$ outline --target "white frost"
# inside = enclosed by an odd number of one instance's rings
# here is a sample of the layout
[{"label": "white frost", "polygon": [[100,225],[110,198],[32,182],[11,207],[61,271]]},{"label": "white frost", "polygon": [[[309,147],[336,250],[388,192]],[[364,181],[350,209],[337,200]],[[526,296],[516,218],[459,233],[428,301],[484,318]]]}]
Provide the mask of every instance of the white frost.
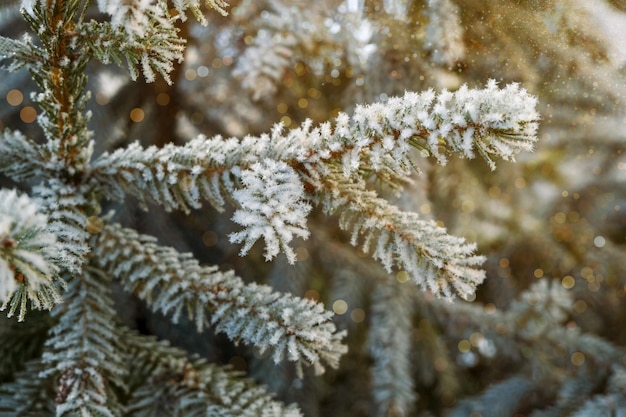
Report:
[{"label": "white frost", "polygon": [[[18,282],[27,282],[30,287],[37,290],[40,285],[50,281],[50,275],[58,269],[50,260],[54,253],[56,239],[53,235],[45,231],[47,224],[47,217],[38,212],[39,206],[24,194],[20,195],[14,190],[0,190],[0,304],[4,307],[18,287]],[[23,279],[18,276],[18,272],[23,275]]]},{"label": "white frost", "polygon": [[268,261],[277,255],[282,248],[291,264],[296,261],[296,254],[288,245],[294,237],[308,238],[309,232],[306,225],[306,219],[311,209],[310,204],[305,201],[304,188],[297,173],[284,162],[277,162],[269,159],[253,164],[249,169],[242,171],[241,180],[244,187],[233,192],[233,196],[240,206],[231,219],[236,223],[245,226],[243,230],[229,235],[231,242],[236,243],[245,243],[240,254],[245,255],[260,237],[264,238],[266,246],[265,255]]}]

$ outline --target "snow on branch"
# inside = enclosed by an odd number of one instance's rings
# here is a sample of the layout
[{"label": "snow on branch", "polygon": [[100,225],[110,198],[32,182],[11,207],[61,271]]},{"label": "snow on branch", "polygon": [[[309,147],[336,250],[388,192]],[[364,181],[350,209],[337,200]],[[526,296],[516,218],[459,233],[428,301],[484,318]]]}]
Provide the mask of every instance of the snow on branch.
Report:
[{"label": "snow on branch", "polygon": [[[97,0],[98,6],[100,11],[111,16],[111,23],[116,27],[122,27],[129,34],[143,37],[145,33],[153,23],[156,18],[170,18],[168,0]],[[185,11],[190,10],[199,22],[206,26],[207,22],[200,8],[203,3],[217,11],[224,16],[228,14],[225,8],[228,6],[228,2],[224,0],[169,0],[179,14],[173,18],[186,19]]]},{"label": "snow on branch", "polygon": [[46,158],[43,156],[41,147],[27,138],[19,131],[9,131],[8,129],[0,132],[0,173],[6,175],[14,180],[27,180],[39,175],[45,170],[45,166],[43,162]]},{"label": "snow on branch", "polygon": [[90,236],[87,227],[89,222],[85,210],[87,203],[85,198],[86,190],[82,188],[76,188],[57,180],[50,180],[33,188],[33,194],[41,206],[41,210],[48,215],[48,223],[46,230],[56,236],[57,241],[56,245],[57,249],[55,260],[57,264],[72,274],[77,274],[81,272],[87,255],[90,251],[88,240]]},{"label": "snow on branch", "polygon": [[340,343],[344,333],[337,331],[331,319],[333,314],[325,310],[322,304],[310,300],[273,292],[270,287],[254,284],[246,284],[231,271],[222,273],[215,267],[203,267],[189,254],[180,254],[171,248],[158,246],[153,237],[137,234],[133,229],[124,229],[117,225],[104,227],[94,251],[94,261],[111,274],[121,280],[127,288],[157,311],[172,315],[175,322],[185,309],[192,315],[199,331],[209,323],[216,326],[216,331],[225,333],[234,342],[242,341],[254,345],[262,351],[272,350],[275,362],[287,359],[297,363],[299,369],[304,364],[313,365],[317,372],[323,372],[325,364],[336,367],[341,354],[345,352],[345,346]]},{"label": "snow on branch", "polygon": [[106,152],[92,163],[92,176],[102,186],[105,193],[113,199],[123,200],[125,192],[135,196],[144,207],[147,201],[162,205],[166,210],[179,209],[187,211],[191,208],[201,208],[201,197],[209,202],[220,212],[225,204],[222,191],[225,186],[232,190],[233,185],[230,176],[230,169],[240,164],[241,151],[238,140],[224,140],[221,136],[210,139],[199,137],[180,147],[169,144],[160,149],[154,146],[144,149],[137,143],[132,143],[128,147],[119,149],[110,154]]},{"label": "snow on branch", "polygon": [[56,377],[56,416],[72,415],[113,417],[121,414],[122,407],[115,393],[127,390],[125,379],[127,372],[127,367],[120,352],[120,335],[115,326],[115,312],[110,292],[110,278],[94,269],[86,268],[81,275],[73,277],[69,284],[65,302],[53,310],[53,315],[58,319],[58,323],[51,331],[51,337],[47,340],[42,358],[43,362],[48,365],[46,370],[39,374],[39,378]]},{"label": "snow on branch", "polygon": [[485,89],[469,89],[465,84],[455,92],[444,90],[437,95],[432,89],[421,93],[407,92],[403,97],[393,97],[387,101],[357,107],[351,121],[346,114],[339,114],[333,136],[327,138],[320,129],[322,141],[328,143],[328,150],[342,156],[346,176],[360,167],[366,158],[374,169],[379,169],[383,163],[389,164],[389,156],[395,161],[392,168],[401,169],[410,164],[408,150],[414,147],[434,156],[440,164],[445,164],[447,156],[453,154],[468,158],[474,158],[476,152],[487,161],[491,168],[495,169],[494,156],[512,161],[517,152],[532,150],[537,139],[536,134],[539,116],[535,109],[537,100],[515,82],[500,89],[494,80],[490,80]]},{"label": "snow on branch", "polygon": [[32,65],[40,62],[41,54],[41,50],[33,44],[31,39],[25,34],[22,41],[1,36],[0,37],[0,62],[1,62],[11,57],[11,62],[0,67],[9,71],[15,71],[28,64]]},{"label": "snow on branch", "polygon": [[444,296],[451,296],[451,283],[458,294],[466,298],[483,278],[483,273],[474,269],[483,259],[471,254],[476,248],[459,238],[449,236],[433,222],[422,221],[413,213],[403,213],[371,193],[364,184],[370,175],[376,175],[392,184],[407,180],[413,165],[411,149],[416,148],[435,157],[442,165],[452,153],[472,159],[478,153],[494,169],[496,157],[511,161],[520,150],[532,150],[536,139],[537,122],[536,99],[516,84],[510,84],[501,90],[492,79],[484,89],[470,89],[464,86],[457,91],[410,93],[379,103],[358,107],[352,117],[344,113],[339,114],[334,125],[328,122],[315,127],[310,120],[295,129],[284,131],[279,124],[268,134],[244,139],[200,136],[182,146],[168,145],[161,149],[154,147],[143,149],[136,143],[112,153],[104,153],[92,166],[91,178],[103,186],[109,196],[122,199],[126,191],[143,201],[153,201],[168,209],[201,208],[201,199],[205,199],[218,209],[223,209],[225,192],[238,206],[233,220],[245,228],[231,236],[232,241],[243,243],[242,255],[246,253],[259,237],[265,237],[266,255],[270,260],[281,248],[293,262],[293,253],[287,245],[294,236],[307,237],[304,220],[310,211],[306,199],[323,201],[329,213],[340,207],[345,211],[343,225],[357,236],[363,235],[366,248],[375,247],[374,254],[388,269],[397,266],[410,272],[420,285]]},{"label": "snow on branch", "polygon": [[241,180],[243,188],[235,190],[232,195],[238,203],[240,208],[234,214],[232,220],[236,223],[244,226],[244,230],[230,234],[231,243],[245,243],[240,252],[242,256],[246,254],[260,236],[264,237],[266,245],[265,259],[270,260],[278,254],[281,248],[287,256],[289,263],[294,264],[296,260],[295,253],[288,244],[295,236],[307,239],[309,232],[306,226],[306,220],[312,206],[305,201],[304,187],[295,171],[284,162],[267,159],[256,163],[241,173]]},{"label": "snow on branch", "polygon": [[90,250],[87,242],[90,236],[87,231],[88,219],[84,212],[86,202],[80,189],[78,190],[57,180],[50,180],[33,188],[33,198],[23,195],[19,195],[14,191],[0,190],[0,310],[8,309],[9,317],[18,312],[18,320],[23,320],[26,314],[28,301],[36,309],[50,309],[62,299],[60,291],[66,284],[58,275],[64,270],[74,274],[80,273],[86,257]]},{"label": "snow on branch", "polygon": [[162,0],[157,1],[156,3],[151,0],[99,0],[97,1],[100,12],[105,13],[111,16],[111,22],[114,27],[123,27],[128,35],[134,35],[143,38],[150,24],[150,13],[155,14],[160,17],[167,16],[166,2]]},{"label": "snow on branch", "polygon": [[[326,212],[333,212],[337,210],[341,211],[340,224],[341,228],[351,233],[351,243],[356,246],[362,237],[362,250],[376,258],[390,273],[394,268],[406,271],[415,283],[425,290],[429,290],[440,296],[451,298],[455,293],[465,299],[469,298],[485,277],[484,271],[478,269],[485,259],[481,256],[475,255],[476,245],[466,242],[463,238],[450,235],[434,221],[420,219],[416,213],[402,211],[376,195],[375,191],[367,190],[365,181],[346,181],[339,168],[335,166],[335,173],[327,176],[325,184],[327,191],[321,200]],[[329,172],[334,168],[330,165]]]},{"label": "snow on branch", "polygon": [[80,26],[79,30],[85,43],[94,57],[107,65],[112,61],[121,67],[125,65],[128,69],[133,80],[137,79],[140,67],[146,82],[155,82],[157,72],[170,84],[172,83],[169,73],[174,70],[174,64],[182,62],[185,40],[178,36],[178,31],[174,24],[176,18],[170,17],[165,1],[159,1],[155,4],[142,0],[132,4],[116,8],[109,2],[106,6],[106,10],[115,10],[111,22],[103,22],[91,21]]},{"label": "snow on branch", "polygon": [[44,308],[49,309],[60,301],[61,297],[56,282],[59,269],[54,261],[57,255],[56,240],[55,235],[48,231],[48,217],[41,212],[41,208],[30,198],[24,194],[20,195],[14,190],[0,190],[0,310],[9,309],[8,316],[12,316],[17,310],[19,321],[23,320],[26,313],[27,304],[29,300],[35,308]]}]

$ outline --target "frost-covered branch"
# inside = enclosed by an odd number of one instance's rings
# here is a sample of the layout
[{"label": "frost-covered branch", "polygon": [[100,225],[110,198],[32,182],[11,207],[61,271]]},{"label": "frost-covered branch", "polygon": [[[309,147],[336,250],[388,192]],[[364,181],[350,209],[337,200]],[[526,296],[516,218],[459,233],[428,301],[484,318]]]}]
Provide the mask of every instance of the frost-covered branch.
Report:
[{"label": "frost-covered branch", "polygon": [[29,66],[31,76],[40,89],[39,93],[32,96],[43,112],[38,116],[38,123],[42,128],[47,141],[46,145],[54,162],[70,176],[84,170],[91,156],[91,149],[89,145],[91,134],[87,127],[91,114],[85,111],[86,104],[90,96],[85,92],[87,81],[85,69],[90,57],[80,51],[80,44],[76,38],[74,16],[88,4],[75,0],[48,3],[32,0],[23,2],[23,16],[33,31],[38,34],[41,41],[41,47],[37,49],[41,61]]},{"label": "frost-covered branch", "polygon": [[25,35],[22,41],[1,36],[0,37],[0,62],[10,59],[10,62],[1,66],[0,67],[9,71],[15,71],[27,65],[34,65],[41,62],[42,51],[33,44],[30,37]]},{"label": "frost-covered branch", "polygon": [[271,98],[280,89],[286,75],[293,74],[294,65],[297,65],[296,75],[301,75],[303,71],[321,81],[330,74],[349,73],[354,76],[365,71],[371,62],[370,57],[378,49],[372,40],[379,27],[363,15],[363,1],[358,8],[357,2],[338,2],[334,4],[316,4],[310,11],[305,3],[276,0],[269,1],[245,0],[239,3],[233,15],[234,24],[245,29],[240,38],[245,46],[241,45],[242,51],[235,58],[235,65],[232,75],[241,80],[241,85],[251,96],[253,101]]},{"label": "frost-covered branch", "polygon": [[[218,136],[210,139],[199,137],[180,147],[169,144],[161,149],[154,147],[143,149],[136,143],[112,153],[102,155],[93,165],[93,177],[99,183],[105,185],[104,191],[113,198],[122,199],[125,191],[136,196],[144,206],[146,201],[155,202],[164,206],[166,210],[200,208],[202,199],[209,201],[215,208],[221,211],[225,203],[224,193],[238,206],[232,221],[245,227],[242,231],[232,234],[231,239],[235,242],[243,242],[242,255],[261,237],[265,239],[267,260],[275,257],[281,248],[293,264],[296,256],[288,245],[294,237],[307,237],[306,220],[311,208],[308,203],[300,177],[293,167],[278,158],[276,154],[264,151],[256,142],[267,144],[269,148],[277,145],[269,145],[269,136],[260,138],[249,137],[240,142],[235,138],[227,139]],[[294,148],[289,152],[298,152]],[[292,148],[298,143],[291,143]]]},{"label": "frost-covered branch", "polygon": [[306,201],[303,184],[295,171],[288,165],[281,161],[265,160],[254,164],[248,169],[241,173],[241,182],[243,187],[234,191],[233,196],[240,208],[234,213],[232,220],[239,225],[244,226],[244,230],[230,234],[231,243],[245,243],[241,250],[241,256],[245,255],[259,237],[263,237],[266,244],[266,260],[276,257],[281,248],[292,265],[296,262],[296,255],[289,245],[294,236],[306,238],[310,235],[306,225],[306,219],[311,209],[311,205]]},{"label": "frost-covered branch", "polygon": [[[309,120],[298,128],[284,132],[279,124],[269,134],[241,139],[216,137],[211,138],[199,137],[180,147],[169,145],[161,149],[153,147],[144,150],[136,144],[102,156],[93,164],[92,178],[104,185],[108,195],[122,199],[125,192],[163,205],[166,209],[200,207],[201,199],[206,199],[220,210],[224,203],[223,191],[239,204],[234,220],[245,229],[230,236],[233,241],[243,243],[243,254],[263,235],[266,243],[266,255],[269,260],[282,248],[293,262],[293,253],[287,245],[294,236],[307,237],[304,220],[310,210],[299,182],[306,184],[313,198],[323,202],[327,211],[332,212],[340,207],[344,210],[343,227],[354,232],[353,243],[361,233],[365,238],[365,248],[375,247],[374,254],[389,269],[395,265],[410,272],[416,281],[425,288],[448,296],[452,294],[449,283],[466,298],[485,275],[474,269],[483,259],[472,255],[474,247],[461,239],[449,236],[433,222],[423,221],[412,213],[403,213],[365,188],[367,176],[374,174],[392,183],[406,179],[413,165],[411,149],[416,148],[433,155],[443,164],[451,153],[470,158],[477,152],[494,168],[493,157],[512,159],[519,150],[532,150],[537,127],[536,100],[514,83],[500,90],[492,80],[484,90],[471,90],[464,86],[455,93],[444,91],[437,96],[432,90],[421,94],[409,93],[381,103],[358,107],[352,117],[341,113],[334,124],[324,123],[314,128]],[[268,203],[278,198],[276,204]]]},{"label": "frost-covered branch", "polygon": [[225,10],[229,3],[225,0],[171,0],[177,10],[181,13],[188,9],[191,10],[194,15],[198,21],[205,25],[208,23],[202,13],[200,8],[203,3],[207,6],[219,12],[222,16],[226,16],[229,13]]},{"label": "frost-covered branch", "polygon": [[375,191],[367,190],[364,181],[346,181],[341,172],[336,172],[334,176],[328,176],[326,185],[329,190],[323,195],[322,204],[327,212],[341,211],[340,224],[341,228],[351,233],[351,243],[355,246],[359,244],[359,237],[363,239],[362,250],[367,253],[371,253],[390,272],[394,267],[398,270],[405,270],[416,284],[425,290],[450,298],[456,293],[464,298],[468,298],[485,278],[484,271],[477,269],[484,261],[484,257],[475,255],[476,245],[465,241],[465,239],[447,234],[445,229],[432,220],[423,220],[415,213],[402,211],[376,195]]},{"label": "frost-covered branch", "polygon": [[[172,81],[169,75],[173,70],[175,63],[180,63],[183,59],[185,40],[178,36],[178,30],[174,25],[176,18],[169,16],[166,2],[160,0],[155,4],[146,5],[140,1],[132,3],[136,7],[143,5],[147,9],[128,11],[119,15],[116,11],[111,22],[102,22],[90,21],[80,26],[81,35],[86,45],[95,58],[106,64],[113,62],[120,66],[127,66],[132,80],[137,80],[140,68],[147,82],[155,82],[157,73],[171,85]],[[126,6],[122,6],[117,10],[124,10]]]},{"label": "frost-covered branch", "polygon": [[0,133],[0,172],[16,180],[28,180],[41,174],[45,170],[44,159],[41,148],[18,131],[13,131],[5,130]]},{"label": "frost-covered branch", "polygon": [[189,9],[197,19],[197,20],[206,25],[207,22],[201,11],[201,7],[203,3],[217,11],[224,16],[228,15],[226,9],[228,2],[224,0],[157,0],[156,2],[151,0],[138,0],[134,1],[120,0],[96,0],[100,11],[111,16],[111,22],[114,26],[123,28],[129,34],[142,36],[149,27],[154,21],[153,15],[158,18],[170,17],[169,6],[170,3],[177,10],[180,19],[186,19],[185,12]]},{"label": "frost-covered branch", "polygon": [[[137,78],[140,67],[147,82],[155,81],[155,73],[159,73],[167,82],[172,83],[169,74],[174,69],[174,63],[182,61],[185,42],[178,34],[178,30],[174,24],[178,17],[170,15],[168,4],[165,0],[148,1],[144,0],[130,1],[108,0],[98,0],[99,11],[111,15],[111,22],[83,21],[81,16],[78,21],[73,20],[75,15],[79,15],[80,3],[76,1],[64,3],[60,6],[43,6],[44,13],[40,13],[35,6],[35,1],[25,2],[23,8],[25,17],[35,31],[45,30],[49,33],[42,35],[43,40],[56,39],[56,42],[44,43],[42,52],[27,42],[0,39],[0,45],[7,44],[7,55],[12,54],[16,63],[31,64],[39,63],[39,67],[33,76],[45,92],[56,92],[55,100],[63,105],[67,95],[71,92],[77,99],[84,87],[84,70],[75,71],[76,68],[84,68],[89,58],[95,58],[105,63],[114,62],[121,66],[126,65],[133,80]],[[46,76],[51,67],[56,68],[56,77]],[[52,81],[58,85],[49,89],[45,88],[47,83]],[[43,99],[39,102],[48,106],[52,101]],[[55,25],[63,28],[57,34]],[[63,84],[72,85],[73,90],[66,88]],[[59,13],[59,7],[68,13]],[[83,106],[77,106],[77,110],[83,110]]]},{"label": "frost-covered branch", "polygon": [[345,347],[340,343],[344,333],[337,331],[331,319],[332,313],[324,310],[323,305],[310,300],[273,292],[270,287],[254,284],[246,284],[231,272],[220,272],[214,267],[204,267],[188,254],[181,254],[170,248],[156,245],[154,238],[117,226],[106,226],[103,231],[94,252],[94,260],[103,268],[121,280],[127,288],[149,304],[154,310],[173,315],[174,322],[186,308],[193,317],[199,330],[210,324],[233,340],[251,344],[263,351],[272,350],[275,362],[285,359],[302,364],[313,365],[317,372],[323,372],[325,364],[336,367],[341,354],[345,352]]},{"label": "frost-covered branch", "polygon": [[[259,5],[259,2],[243,1],[233,16],[234,20],[249,31],[248,39],[254,40],[246,43],[245,49],[238,58],[232,73],[234,77],[240,79],[242,87],[251,93],[252,99],[256,101],[274,95],[285,74],[294,63],[294,58],[307,55],[299,52],[317,43],[315,37],[324,36],[327,32],[304,17],[303,10],[296,5],[287,5],[280,1],[274,1],[269,4]],[[259,7],[265,8],[261,18],[258,12]]]},{"label": "frost-covered branch", "polygon": [[[497,411],[499,415],[509,415],[528,405],[529,401],[538,393],[547,398],[557,398],[553,405],[534,414],[543,417],[559,416],[568,413],[582,416],[597,401],[624,401],[624,369],[622,365],[623,350],[594,335],[582,333],[577,326],[563,327],[562,323],[571,318],[573,292],[564,289],[559,281],[549,281],[544,278],[522,293],[509,309],[499,313],[474,304],[462,303],[444,305],[434,299],[431,304],[434,313],[430,318],[449,330],[449,338],[463,339],[472,334],[480,336],[471,342],[472,350],[463,354],[470,356],[483,355],[487,364],[494,357],[502,356],[521,365],[521,372],[491,387],[475,398],[462,401],[452,412],[451,416],[465,416],[474,412]],[[572,359],[577,355],[582,359],[579,363]],[[609,395],[595,395],[596,392],[607,392]],[[607,389],[607,381],[611,388]]]},{"label": "frost-covered branch", "polygon": [[297,39],[291,33],[282,35],[280,34],[273,36],[256,37],[254,46],[247,48],[240,58],[233,72],[233,76],[241,79],[241,83],[243,88],[251,92],[252,99],[256,101],[275,93],[278,85],[286,70],[291,66],[293,53],[292,49],[296,46]]},{"label": "frost-covered branch", "polygon": [[60,321],[51,331],[52,337],[48,339],[42,359],[47,366],[46,370],[40,373],[39,378],[54,377],[57,385],[56,416],[77,415],[95,415],[111,417],[119,415],[122,409],[115,391],[122,392],[127,388],[124,379],[126,371],[120,351],[120,338],[115,326],[113,302],[110,296],[110,279],[97,271],[86,268],[82,275],[74,277],[69,284],[65,303],[54,310],[53,314]]},{"label": "frost-covered branch", "polygon": [[0,310],[8,309],[9,318],[17,312],[20,321],[24,319],[28,301],[36,308],[42,308],[49,309],[61,300],[58,280],[57,251],[55,235],[48,230],[49,219],[35,202],[26,195],[19,195],[16,191],[0,190]]},{"label": "frost-covered branch", "polygon": [[33,188],[34,196],[40,204],[42,212],[48,215],[48,223],[46,231],[56,236],[57,241],[56,245],[57,251],[55,260],[58,265],[72,274],[79,274],[90,250],[88,240],[91,234],[87,231],[89,223],[89,218],[86,213],[88,203],[85,197],[87,190],[83,187],[75,187],[56,180],[50,180]]},{"label": "frost-covered branch", "polygon": [[437,95],[432,89],[422,93],[410,93],[378,103],[358,107],[352,117],[342,112],[337,118],[335,124],[324,123],[314,128],[309,120],[299,127],[286,132],[278,125],[271,133],[255,137],[248,136],[243,139],[215,137],[209,139],[201,136],[180,147],[169,145],[161,149],[152,147],[144,150],[136,144],[102,156],[93,164],[93,176],[110,187],[109,192],[120,198],[125,190],[141,198],[147,198],[164,205],[167,209],[199,205],[198,199],[201,195],[221,207],[221,199],[216,191],[205,192],[208,187],[197,181],[220,181],[215,175],[235,169],[246,169],[252,164],[266,158],[283,161],[298,169],[303,167],[310,180],[325,174],[315,164],[321,161],[342,161],[344,176],[359,175],[359,169],[384,170],[406,173],[411,164],[410,149],[416,148],[434,156],[442,164],[451,153],[472,159],[477,152],[494,168],[493,158],[498,157],[509,161],[521,150],[532,150],[535,142],[538,116],[535,109],[536,99],[516,84],[510,84],[501,90],[492,79],[485,89],[470,89],[464,86],[455,92],[444,91]]},{"label": "frost-covered branch", "polygon": [[[175,23],[179,19],[186,20],[185,11],[190,10],[201,23],[208,23],[200,9],[202,2],[226,16],[227,1],[221,0],[138,0],[134,1],[118,0],[97,0],[98,10],[110,16],[109,22],[83,21],[84,13],[80,13],[81,5],[86,8],[89,2],[70,1],[51,5],[40,4],[39,0],[22,0],[21,10],[33,29],[40,34],[43,41],[56,38],[56,42],[45,44],[41,51],[33,46],[27,37],[22,42],[0,36],[0,59],[8,57],[14,58],[8,69],[13,70],[25,65],[39,66],[43,76],[49,68],[44,62],[62,71],[55,77],[34,77],[42,81],[56,79],[57,84],[67,83],[76,86],[72,81],[66,80],[68,76],[83,76],[82,71],[66,71],[69,66],[84,66],[89,55],[105,63],[114,62],[119,65],[127,67],[133,80],[138,77],[140,67],[146,80],[150,82],[155,81],[155,73],[159,74],[171,85],[169,74],[174,69],[174,63],[182,63],[185,40],[179,36]],[[79,53],[70,50],[78,47],[87,47]],[[170,4],[176,9],[176,13],[171,13]],[[41,103],[50,103],[44,99]]]},{"label": "frost-covered branch", "polygon": [[[409,149],[416,148],[434,156],[439,163],[445,164],[447,156],[455,154],[467,158],[474,158],[477,153],[487,161],[492,169],[496,167],[492,157],[512,160],[518,151],[531,151],[537,139],[536,134],[539,116],[536,110],[536,99],[515,83],[499,88],[494,80],[490,80],[485,89],[470,89],[464,85],[455,92],[444,90],[438,94],[431,90],[419,94],[410,92],[401,97],[393,97],[387,101],[357,107],[351,121],[347,115],[339,114],[333,136],[327,139],[322,135],[330,150],[341,154],[346,176],[360,167],[366,159],[375,170],[388,163],[397,170],[410,164]],[[393,158],[394,164],[389,161],[389,157]]]},{"label": "frost-covered branch", "polygon": [[138,198],[143,207],[148,201],[162,205],[167,210],[197,208],[201,208],[201,198],[210,202],[212,206],[221,211],[225,203],[222,192],[223,186],[233,186],[229,170],[240,163],[241,150],[236,139],[225,140],[219,136],[209,139],[200,136],[181,147],[169,144],[160,149],[154,146],[145,149],[135,142],[125,148],[101,155],[92,165],[92,175],[109,197],[120,200],[128,193]]},{"label": "frost-covered branch", "polygon": [[[589,359],[589,363],[608,367],[621,361],[624,353],[622,349],[611,344],[594,335],[582,333],[580,328],[574,327],[570,328],[559,326],[569,318],[573,303],[573,294],[562,287],[561,282],[542,279],[534,284],[520,295],[519,299],[514,301],[509,309],[498,314],[486,310],[484,306],[467,303],[443,303],[438,300],[429,301],[430,307],[434,313],[431,318],[441,326],[448,327],[450,337],[462,338],[477,330],[485,337],[485,345],[491,345],[485,352],[491,349],[490,356],[495,356],[498,350],[509,357],[518,359],[523,358],[523,349],[533,349],[537,353],[530,361],[524,360],[534,373],[541,374],[546,364],[546,355],[538,353],[537,341],[542,340],[542,349],[548,349],[549,355],[556,355],[558,359],[569,361],[558,352],[564,351],[580,351]],[[454,325],[461,319],[462,326]]]}]

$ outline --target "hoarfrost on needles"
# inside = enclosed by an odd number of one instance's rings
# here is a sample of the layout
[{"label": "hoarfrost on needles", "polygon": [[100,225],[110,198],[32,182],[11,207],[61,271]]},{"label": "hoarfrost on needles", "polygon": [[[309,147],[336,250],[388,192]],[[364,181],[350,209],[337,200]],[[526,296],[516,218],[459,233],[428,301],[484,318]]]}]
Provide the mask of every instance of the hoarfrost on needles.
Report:
[{"label": "hoarfrost on needles", "polygon": [[21,5],[22,10],[26,11],[27,13],[32,15],[33,13],[33,9],[37,0],[22,0]]},{"label": "hoarfrost on needles", "polygon": [[43,284],[49,282],[53,273],[57,271],[57,267],[50,260],[55,254],[56,240],[54,235],[45,231],[48,220],[44,214],[39,213],[39,206],[24,194],[20,195],[14,190],[0,190],[0,304],[4,307],[18,288],[21,282],[26,282],[29,287],[36,291]]},{"label": "hoarfrost on needles", "polygon": [[292,265],[296,260],[296,256],[294,252],[288,245],[294,237],[308,238],[309,232],[306,225],[306,219],[311,209],[310,204],[305,201],[304,188],[297,173],[284,162],[267,159],[254,164],[248,169],[241,171],[241,181],[244,187],[233,192],[233,196],[238,203],[240,207],[234,214],[232,220],[236,223],[242,225],[246,229],[230,234],[230,240],[234,243],[244,243],[240,254],[245,255],[259,238],[263,237],[266,245],[265,256],[267,260],[274,258],[282,248]]}]

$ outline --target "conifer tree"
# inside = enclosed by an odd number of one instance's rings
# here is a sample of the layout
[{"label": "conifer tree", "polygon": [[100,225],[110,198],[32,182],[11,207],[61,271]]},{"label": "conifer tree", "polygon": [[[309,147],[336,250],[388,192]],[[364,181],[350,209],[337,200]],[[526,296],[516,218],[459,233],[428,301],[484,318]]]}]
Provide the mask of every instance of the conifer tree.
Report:
[{"label": "conifer tree", "polygon": [[[602,16],[590,9],[547,2],[477,2],[461,0],[316,2],[188,0],[20,0],[0,6],[0,50],[8,99],[29,90],[29,111],[37,113],[36,124],[16,123],[11,109],[1,112],[0,169],[5,185],[0,191],[0,305],[5,314],[0,323],[0,415],[169,416],[516,415],[618,415],[626,410],[625,340],[606,331],[624,315],[624,242],[619,167],[591,181],[563,178],[572,157],[564,146],[565,135],[607,147],[597,157],[620,155],[624,139],[612,129],[620,120],[613,107],[625,91],[607,80],[623,76],[601,30],[580,24]],[[594,93],[578,96],[576,130],[561,130],[565,120],[572,122],[570,95],[590,87]],[[601,309],[590,318],[582,312],[606,301],[613,314],[599,329]],[[585,113],[603,115],[606,127],[586,128]],[[566,88],[555,87],[566,64],[576,73]],[[532,205],[543,199],[547,228]],[[507,36],[529,41],[510,51]],[[600,2],[612,13],[621,5]]]}]

